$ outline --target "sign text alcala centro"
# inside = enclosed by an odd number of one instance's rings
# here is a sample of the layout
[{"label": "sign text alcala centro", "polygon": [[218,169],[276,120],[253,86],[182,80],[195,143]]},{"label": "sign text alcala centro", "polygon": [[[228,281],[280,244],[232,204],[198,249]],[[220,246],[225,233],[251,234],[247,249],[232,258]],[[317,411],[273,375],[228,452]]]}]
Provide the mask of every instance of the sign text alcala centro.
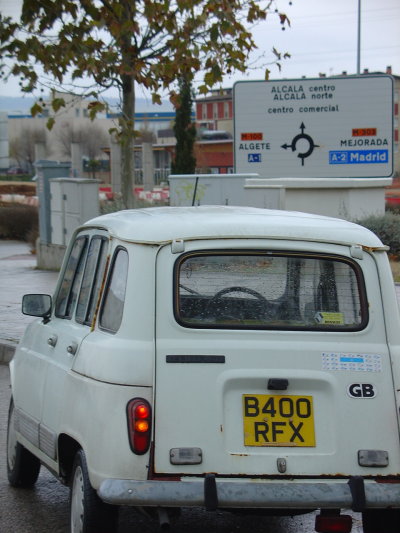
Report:
[{"label": "sign text alcala centro", "polygon": [[393,78],[386,75],[364,75],[332,78],[238,82],[234,85],[235,149],[235,173],[257,173],[262,177],[272,178],[289,177],[342,178],[391,177],[393,173]]}]

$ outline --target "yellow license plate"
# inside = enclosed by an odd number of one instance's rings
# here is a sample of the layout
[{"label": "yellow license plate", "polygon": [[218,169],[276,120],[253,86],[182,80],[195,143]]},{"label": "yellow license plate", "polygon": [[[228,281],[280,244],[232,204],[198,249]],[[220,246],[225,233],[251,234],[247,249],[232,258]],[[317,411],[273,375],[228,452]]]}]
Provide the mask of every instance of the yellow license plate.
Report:
[{"label": "yellow license plate", "polygon": [[264,447],[272,446],[289,447],[315,447],[315,436],[314,423],[313,400],[312,396],[248,394],[242,395],[243,403],[244,445]]}]

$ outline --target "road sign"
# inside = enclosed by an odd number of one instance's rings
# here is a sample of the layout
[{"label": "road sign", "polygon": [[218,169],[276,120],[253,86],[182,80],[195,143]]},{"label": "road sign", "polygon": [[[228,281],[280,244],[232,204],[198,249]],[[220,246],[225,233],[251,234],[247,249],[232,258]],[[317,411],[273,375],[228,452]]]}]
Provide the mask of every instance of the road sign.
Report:
[{"label": "road sign", "polygon": [[237,82],[234,86],[234,129],[235,173],[256,172],[262,177],[302,177],[329,178],[352,177],[356,178],[377,177],[385,178],[393,176],[393,77],[385,75],[363,75],[346,77],[290,80]]}]

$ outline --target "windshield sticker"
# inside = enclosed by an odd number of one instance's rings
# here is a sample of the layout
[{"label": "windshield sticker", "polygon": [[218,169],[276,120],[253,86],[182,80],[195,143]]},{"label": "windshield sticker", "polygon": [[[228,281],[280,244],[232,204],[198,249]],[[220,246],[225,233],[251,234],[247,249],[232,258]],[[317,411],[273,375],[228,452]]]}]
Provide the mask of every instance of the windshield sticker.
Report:
[{"label": "windshield sticker", "polygon": [[322,366],[323,370],[336,371],[346,371],[369,372],[381,372],[382,370],[381,355],[375,354],[342,353],[323,352],[322,355]]},{"label": "windshield sticker", "polygon": [[343,313],[339,312],[323,312],[321,311],[316,313],[314,318],[317,323],[320,324],[339,325],[343,325],[345,322]]}]

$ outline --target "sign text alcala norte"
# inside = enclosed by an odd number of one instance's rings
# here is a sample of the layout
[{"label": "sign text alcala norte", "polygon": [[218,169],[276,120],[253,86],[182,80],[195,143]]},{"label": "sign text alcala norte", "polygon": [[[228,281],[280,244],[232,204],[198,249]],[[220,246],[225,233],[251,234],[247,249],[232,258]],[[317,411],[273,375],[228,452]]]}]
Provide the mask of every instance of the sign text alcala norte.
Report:
[{"label": "sign text alcala norte", "polygon": [[[296,102],[304,100],[318,101],[323,100],[333,100],[336,87],[332,85],[325,84],[306,87],[302,84],[285,84],[283,85],[273,85],[270,91],[273,96],[273,102]],[[339,105],[329,105],[328,103],[324,105],[310,106],[301,106],[297,111],[304,113],[339,112]],[[276,107],[272,106],[267,109],[268,114],[279,114],[294,113],[296,108],[285,106]]]},{"label": "sign text alcala norte", "polygon": [[[307,97],[302,84],[298,85],[294,84],[289,84],[287,85],[283,85],[273,86],[270,93],[274,94],[273,99],[282,101],[295,100],[305,100]],[[312,99],[333,99],[333,93],[336,89],[334,85],[325,85],[319,85],[308,87],[308,91]]]}]

